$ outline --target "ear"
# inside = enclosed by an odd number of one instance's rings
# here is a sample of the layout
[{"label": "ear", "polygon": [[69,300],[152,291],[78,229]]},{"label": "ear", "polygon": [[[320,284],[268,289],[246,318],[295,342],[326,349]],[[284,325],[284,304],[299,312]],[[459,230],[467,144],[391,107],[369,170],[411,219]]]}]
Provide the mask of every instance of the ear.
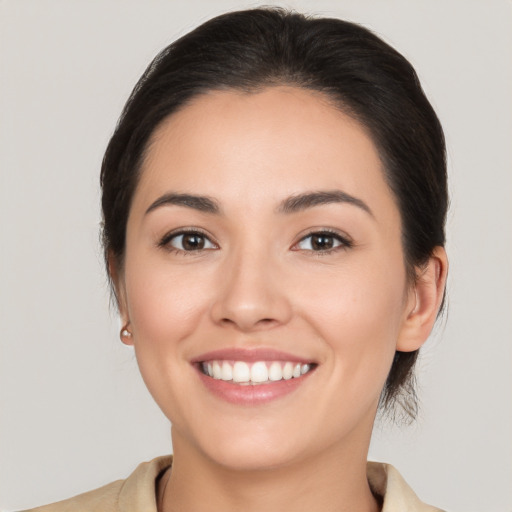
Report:
[{"label": "ear", "polygon": [[419,349],[427,339],[431,332],[444,297],[448,266],[447,256],[444,247],[436,247],[426,265],[419,270],[417,279],[409,294],[404,319],[397,343],[396,350],[404,352],[410,352]]},{"label": "ear", "polygon": [[110,279],[112,284],[116,302],[118,309],[122,328],[121,331],[120,338],[123,343],[127,345],[133,345],[132,336],[127,336],[123,335],[123,330],[128,329],[129,331],[130,320],[128,312],[124,282],[124,276],[116,257],[111,253],[108,254],[108,268]]}]

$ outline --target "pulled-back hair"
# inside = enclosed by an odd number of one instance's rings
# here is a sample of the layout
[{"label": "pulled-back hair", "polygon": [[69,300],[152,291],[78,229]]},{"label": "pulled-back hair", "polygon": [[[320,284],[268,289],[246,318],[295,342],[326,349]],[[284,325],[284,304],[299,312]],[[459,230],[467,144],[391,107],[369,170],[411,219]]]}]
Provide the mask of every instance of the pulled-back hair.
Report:
[{"label": "pulled-back hair", "polygon": [[[405,265],[409,281],[414,281],[436,247],[445,244],[444,227],[448,202],[444,135],[439,120],[424,93],[413,67],[403,56],[367,29],[359,25],[337,19],[309,17],[277,8],[261,8],[224,14],[205,23],[168,46],[156,56],[136,85],[125,107],[105,153],[101,173],[104,249],[106,258],[113,257],[119,266],[123,265],[127,219],[148,141],[160,123],[199,95],[215,90],[235,90],[253,92],[276,85],[288,85],[323,93],[338,108],[365,126],[379,152],[388,185],[393,193],[401,215],[402,240]],[[397,401],[412,418],[416,412],[413,371],[418,353],[397,351],[381,397],[381,404],[387,409]]]}]

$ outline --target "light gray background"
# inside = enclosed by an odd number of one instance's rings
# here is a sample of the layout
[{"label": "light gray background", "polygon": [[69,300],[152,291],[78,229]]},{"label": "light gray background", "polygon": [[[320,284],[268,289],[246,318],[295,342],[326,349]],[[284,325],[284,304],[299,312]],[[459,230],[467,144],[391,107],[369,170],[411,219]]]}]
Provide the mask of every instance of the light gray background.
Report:
[{"label": "light gray background", "polygon": [[[257,5],[249,1],[0,0],[0,509],[13,510],[61,499],[128,475],[139,462],[170,451],[169,427],[140,380],[132,350],[118,342],[119,322],[111,311],[98,241],[99,203],[98,174],[103,150],[130,89],[155,53],[168,43],[206,19],[225,10]],[[300,10],[350,19],[369,26],[404,53],[414,64],[445,128],[448,143],[452,202],[448,225],[450,261],[448,322],[428,344],[421,361],[419,376],[423,409],[416,426],[405,428],[377,427],[370,456],[396,465],[423,500],[453,511],[512,512],[512,54],[512,3],[506,0],[412,1],[303,0],[284,3]]]}]

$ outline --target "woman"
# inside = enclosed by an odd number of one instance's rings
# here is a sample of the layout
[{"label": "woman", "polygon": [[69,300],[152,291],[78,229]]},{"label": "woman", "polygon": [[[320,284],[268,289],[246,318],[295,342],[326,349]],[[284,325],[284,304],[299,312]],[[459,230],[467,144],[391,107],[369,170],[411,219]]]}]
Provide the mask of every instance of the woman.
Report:
[{"label": "woman", "polygon": [[134,347],[141,373],[151,394],[171,422],[174,458],[164,457],[140,466],[128,479],[39,510],[159,510],[301,510],[424,511],[437,509],[422,504],[392,466],[365,462],[378,405],[388,410],[397,404],[414,417],[413,370],[418,351],[430,333],[443,301],[447,267],[443,233],[447,204],[445,153],[442,129],[408,61],[366,29],[340,20],[308,18],[274,8],[230,13],[211,20],[168,47],[151,64],[132,93],[105,154],[101,175],[105,257],[122,321],[121,340]]}]

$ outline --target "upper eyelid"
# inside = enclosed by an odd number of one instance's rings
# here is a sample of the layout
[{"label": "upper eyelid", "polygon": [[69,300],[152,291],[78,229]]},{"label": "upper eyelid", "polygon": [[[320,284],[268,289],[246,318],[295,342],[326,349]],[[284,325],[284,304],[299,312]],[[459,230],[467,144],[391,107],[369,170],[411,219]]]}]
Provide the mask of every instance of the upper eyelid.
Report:
[{"label": "upper eyelid", "polygon": [[331,228],[314,228],[300,235],[295,243],[295,244],[309,237],[316,235],[320,235],[322,234],[331,236],[340,240],[346,243],[353,244],[353,239],[347,234],[343,232],[340,232]]},{"label": "upper eyelid", "polygon": [[218,244],[212,236],[204,230],[200,228],[194,227],[180,227],[167,233],[160,238],[157,245],[162,246],[167,244],[174,238],[178,236],[190,234],[198,234],[205,237],[214,245],[218,246]]},{"label": "upper eyelid", "polygon": [[[323,228],[315,229],[302,236],[294,243],[290,249],[296,251],[310,252],[317,255],[326,254],[337,251],[350,249],[354,247],[354,243],[351,237],[340,233],[331,229]],[[336,239],[341,245],[327,249],[315,251],[310,249],[302,249],[297,246],[306,239],[315,235],[323,235],[321,234],[331,236]]]},{"label": "upper eyelid", "polygon": [[[348,235],[332,228],[325,228],[320,227],[316,228],[310,228],[308,231],[301,234],[292,245],[293,248],[300,242],[311,236],[323,234],[331,236],[339,240],[346,246],[352,246],[354,243],[351,237]],[[163,246],[167,244],[175,237],[188,234],[199,234],[205,237],[214,245],[219,246],[218,242],[216,241],[214,237],[202,228],[195,227],[189,226],[191,227],[181,227],[171,231],[162,236],[158,244],[159,246]]]}]

